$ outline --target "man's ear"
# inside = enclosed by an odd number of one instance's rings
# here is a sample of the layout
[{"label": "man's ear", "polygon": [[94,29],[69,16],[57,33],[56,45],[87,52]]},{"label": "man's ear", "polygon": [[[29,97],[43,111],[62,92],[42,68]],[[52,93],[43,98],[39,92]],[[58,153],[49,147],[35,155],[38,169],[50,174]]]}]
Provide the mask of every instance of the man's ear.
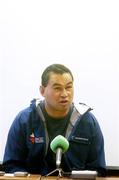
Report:
[{"label": "man's ear", "polygon": [[40,92],[42,96],[44,96],[45,88],[44,86],[40,86],[39,89]]}]

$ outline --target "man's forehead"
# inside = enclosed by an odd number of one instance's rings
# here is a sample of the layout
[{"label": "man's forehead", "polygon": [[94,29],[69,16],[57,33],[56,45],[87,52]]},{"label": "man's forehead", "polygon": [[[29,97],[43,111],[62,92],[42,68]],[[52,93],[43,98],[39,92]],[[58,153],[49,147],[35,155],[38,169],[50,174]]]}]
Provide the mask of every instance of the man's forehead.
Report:
[{"label": "man's forehead", "polygon": [[59,73],[50,72],[49,77],[49,79],[56,78],[71,78],[72,80],[72,78],[71,74],[66,72],[61,74]]},{"label": "man's forehead", "polygon": [[71,84],[73,83],[73,81],[71,75],[69,73],[65,73],[61,74],[52,73],[51,75],[50,73],[49,83],[57,85]]}]

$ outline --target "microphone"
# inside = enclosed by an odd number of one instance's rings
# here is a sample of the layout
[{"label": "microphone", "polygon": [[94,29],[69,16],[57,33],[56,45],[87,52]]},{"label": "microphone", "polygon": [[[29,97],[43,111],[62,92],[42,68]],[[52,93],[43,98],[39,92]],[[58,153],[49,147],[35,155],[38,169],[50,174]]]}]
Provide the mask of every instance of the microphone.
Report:
[{"label": "microphone", "polygon": [[61,135],[56,136],[52,141],[51,140],[50,147],[55,154],[56,152],[56,164],[57,168],[59,168],[61,163],[62,154],[66,152],[67,151],[69,147],[69,143],[65,137]]}]

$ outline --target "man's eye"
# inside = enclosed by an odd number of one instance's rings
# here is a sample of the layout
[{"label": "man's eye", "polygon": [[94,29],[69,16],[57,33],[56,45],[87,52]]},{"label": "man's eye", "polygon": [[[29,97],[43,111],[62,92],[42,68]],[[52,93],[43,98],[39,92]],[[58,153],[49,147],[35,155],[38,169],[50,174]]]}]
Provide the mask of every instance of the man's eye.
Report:
[{"label": "man's eye", "polygon": [[71,86],[67,86],[66,89],[71,89],[73,87]]},{"label": "man's eye", "polygon": [[60,90],[62,88],[58,87],[53,88],[56,90]]}]

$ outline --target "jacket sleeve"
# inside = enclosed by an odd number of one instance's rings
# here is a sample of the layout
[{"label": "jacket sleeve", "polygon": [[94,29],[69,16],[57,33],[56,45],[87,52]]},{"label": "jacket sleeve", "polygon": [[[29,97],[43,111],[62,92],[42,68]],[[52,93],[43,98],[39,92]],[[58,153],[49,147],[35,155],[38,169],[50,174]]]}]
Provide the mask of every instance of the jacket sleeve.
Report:
[{"label": "jacket sleeve", "polygon": [[20,122],[22,121],[21,114],[19,114],[15,119],[9,131],[7,140],[5,150],[3,161],[3,165],[6,173],[12,173],[16,171],[26,171],[25,164],[26,157],[27,153],[25,133],[25,128],[24,128],[22,123]]},{"label": "jacket sleeve", "polygon": [[[104,143],[104,138],[100,127],[99,124],[96,119],[95,116],[90,113],[91,126],[93,130],[91,131],[93,132],[92,139],[90,146],[89,155],[87,161],[87,169],[93,169],[91,170],[95,169],[98,171],[98,175],[101,176],[105,176],[106,174],[106,165],[105,160]],[[95,154],[95,156],[92,155]]]}]

